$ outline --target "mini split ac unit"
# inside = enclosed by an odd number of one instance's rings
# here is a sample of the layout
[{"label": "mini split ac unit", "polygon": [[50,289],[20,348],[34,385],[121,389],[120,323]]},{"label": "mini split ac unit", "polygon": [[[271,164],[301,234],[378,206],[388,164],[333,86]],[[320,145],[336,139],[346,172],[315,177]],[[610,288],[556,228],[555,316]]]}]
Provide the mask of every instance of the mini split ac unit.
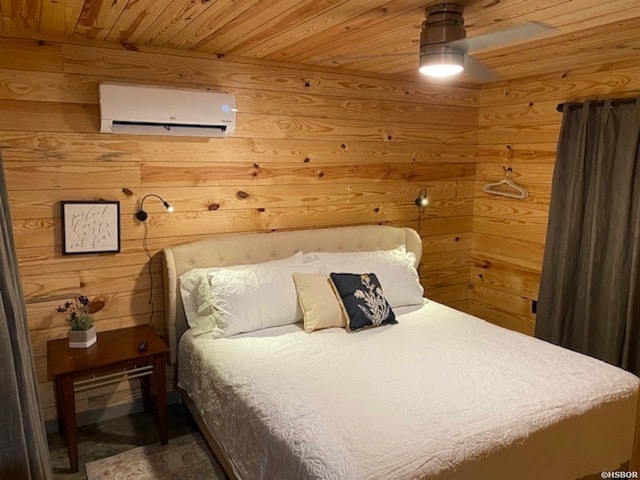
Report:
[{"label": "mini split ac unit", "polygon": [[234,133],[236,122],[236,104],[234,95],[203,90],[186,90],[171,88],[138,86],[104,83],[99,85],[101,121],[100,132],[107,133],[150,135],[206,137],[227,137]]}]

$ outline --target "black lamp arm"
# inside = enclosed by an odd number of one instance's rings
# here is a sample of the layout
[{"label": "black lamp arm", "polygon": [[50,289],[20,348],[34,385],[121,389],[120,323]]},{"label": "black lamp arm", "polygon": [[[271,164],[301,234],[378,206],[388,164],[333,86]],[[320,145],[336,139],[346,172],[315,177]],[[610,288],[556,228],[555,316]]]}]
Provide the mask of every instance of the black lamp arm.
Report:
[{"label": "black lamp arm", "polygon": [[163,204],[166,203],[164,199],[160,196],[156,194],[146,194],[142,199],[140,203],[140,210],[143,210],[143,205],[145,200],[150,197],[154,197],[159,199]]},{"label": "black lamp arm", "polygon": [[147,213],[143,208],[144,202],[147,198],[152,197],[159,199],[167,210],[172,211],[171,205],[160,196],[152,193],[153,194],[148,194],[144,196],[140,202],[140,206],[138,210],[135,215],[138,220],[142,222],[146,221],[148,217]]}]

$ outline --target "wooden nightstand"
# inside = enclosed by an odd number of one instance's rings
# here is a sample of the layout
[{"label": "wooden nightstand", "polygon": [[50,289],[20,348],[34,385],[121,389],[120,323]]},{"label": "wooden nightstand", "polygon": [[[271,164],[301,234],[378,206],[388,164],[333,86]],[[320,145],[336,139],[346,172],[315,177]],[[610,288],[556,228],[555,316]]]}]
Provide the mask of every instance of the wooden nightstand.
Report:
[{"label": "wooden nightstand", "polygon": [[[149,325],[97,333],[97,343],[86,349],[68,347],[68,338],[49,341],[47,347],[49,372],[54,377],[59,431],[66,435],[71,471],[78,472],[78,454],[76,424],[75,393],[128,379],[139,378],[142,392],[145,411],[155,411],[157,425],[162,445],[168,442],[167,424],[165,363],[168,347]],[[145,351],[139,352],[138,347],[144,339],[149,343]],[[156,400],[152,406],[152,397]]]}]

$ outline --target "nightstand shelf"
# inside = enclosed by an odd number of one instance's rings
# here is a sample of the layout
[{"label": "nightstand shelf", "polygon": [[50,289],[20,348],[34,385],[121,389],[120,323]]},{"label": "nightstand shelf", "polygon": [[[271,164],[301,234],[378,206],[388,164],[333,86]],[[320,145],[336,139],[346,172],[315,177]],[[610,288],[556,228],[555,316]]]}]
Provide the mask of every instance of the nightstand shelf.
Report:
[{"label": "nightstand shelf", "polygon": [[[54,378],[59,431],[66,435],[71,471],[76,473],[79,469],[76,424],[75,393],[127,380],[136,379],[140,381],[145,411],[154,412],[161,442],[166,445],[168,439],[166,411],[166,376],[165,372],[166,358],[169,349],[150,326],[146,325],[98,333],[97,343],[86,349],[70,348],[66,338],[49,341],[47,345],[49,372]],[[137,348],[144,339],[148,342],[147,349],[140,352]]]}]

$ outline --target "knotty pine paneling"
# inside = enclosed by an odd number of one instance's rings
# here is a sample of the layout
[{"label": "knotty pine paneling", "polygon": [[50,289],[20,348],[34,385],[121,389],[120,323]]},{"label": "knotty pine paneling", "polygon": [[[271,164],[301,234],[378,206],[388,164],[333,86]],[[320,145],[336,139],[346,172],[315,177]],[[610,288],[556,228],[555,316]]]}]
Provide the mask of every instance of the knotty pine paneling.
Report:
[{"label": "knotty pine paneling", "polygon": [[2,145],[6,158],[12,161],[48,161],[60,158],[70,161],[84,161],[88,151],[97,159],[107,161],[141,161],[146,163],[161,162],[169,156],[187,159],[191,162],[210,162],[214,160],[224,162],[254,163],[258,164],[283,162],[323,164],[328,163],[342,164],[347,161],[366,164],[379,163],[413,162],[448,163],[455,162],[466,163],[475,162],[475,146],[462,144],[429,144],[370,141],[300,140],[292,142],[287,139],[256,139],[231,137],[219,145],[201,139],[185,138],[178,142],[149,137],[130,136],[126,138],[104,135],[49,132],[28,132],[2,131]]},{"label": "knotty pine paneling", "polygon": [[[315,117],[363,120],[362,113],[368,113],[368,119],[401,122],[407,124],[417,124],[432,123],[437,119],[437,124],[475,126],[477,121],[471,110],[477,106],[459,106],[443,105],[389,101],[382,98],[365,99],[349,97],[311,95],[294,91],[274,91],[252,88],[227,88],[236,95],[238,109],[245,113],[278,114],[285,110],[290,115],[308,116],[311,108]],[[93,104],[98,103],[98,84],[103,81],[127,80],[126,76],[119,77],[109,76],[94,76],[13,69],[9,67],[0,69],[0,99]],[[160,82],[164,85],[182,85],[178,82],[170,82],[166,79]],[[150,82],[139,81],[142,83],[158,84],[158,81]],[[206,84],[204,88],[212,88]]]},{"label": "knotty pine paneling", "polygon": [[[594,64],[586,71],[534,77],[488,86],[480,91],[480,99],[476,179],[473,225],[471,281],[474,285],[469,308],[473,314],[503,326],[529,334],[534,332],[535,316],[531,312],[531,301],[537,298],[546,236],[552,177],[562,116],[555,108],[558,103],[605,97],[626,97],[640,94],[640,70],[639,66],[616,67]],[[485,184],[503,178],[503,167],[512,167],[514,180],[528,189],[531,196],[525,200],[517,200],[485,194],[481,189]]]},{"label": "knotty pine paneling", "polygon": [[[421,225],[425,259],[419,273],[429,297],[468,311],[469,305],[478,100],[478,91],[299,68],[211,59],[75,45],[0,39],[0,140],[10,198],[14,232],[34,352],[46,419],[56,416],[46,361],[46,341],[67,336],[67,325],[54,312],[55,306],[79,292],[106,303],[96,317],[97,329],[105,330],[151,322],[158,332],[164,334],[163,297],[159,251],[166,247],[221,234],[377,223],[418,228],[418,212],[413,203],[421,188],[429,188],[431,204],[424,210]],[[239,110],[237,135],[228,140],[101,135],[97,131],[99,121],[97,88],[101,80],[223,90],[237,94]],[[107,199],[121,201],[122,253],[115,255],[61,256],[60,200]],[[77,402],[79,411],[130,401],[140,395],[136,386],[124,385],[85,393]],[[142,245],[144,229],[133,217],[140,199],[148,193],[162,194],[176,209],[171,215],[153,198],[147,202],[152,277],[147,276],[149,262]],[[66,30],[65,17],[48,18],[47,29]],[[94,37],[107,34],[94,25]]]},{"label": "knotty pine paneling", "polygon": [[314,93],[322,95],[367,99],[382,99],[444,105],[472,107],[477,106],[476,90],[444,86],[432,83],[415,83],[344,74],[312,71],[302,66],[298,69],[268,65],[252,64],[150,53],[127,51],[68,44],[62,46],[64,73],[132,79],[136,81],[171,82],[189,86],[198,85],[227,89],[240,88],[252,88],[297,93]]},{"label": "knotty pine paneling", "polygon": [[[247,186],[219,185],[196,187],[172,187],[172,200],[175,212],[185,212],[203,210],[217,207],[218,210],[235,210],[249,208],[266,208],[331,205],[349,205],[373,203],[409,203],[415,199],[414,185],[409,182],[389,182],[363,183],[292,185],[287,186],[287,195],[283,197],[281,185],[261,185]],[[12,216],[14,220],[51,217],[56,218],[60,215],[59,200],[81,200],[91,196],[106,198],[119,196],[123,191],[119,188],[80,188],[69,191],[63,189],[51,190],[47,198],[34,197],[30,190],[12,190]],[[472,176],[468,180],[423,182],[429,190],[430,206],[434,208],[444,208],[447,201],[459,201],[474,197],[474,182]],[[155,189],[139,188],[134,195],[121,199],[120,212],[132,215],[137,211],[138,201],[147,194],[153,193]],[[149,206],[144,208],[150,213],[161,213],[166,211],[161,204],[149,201]]]},{"label": "knotty pine paneling", "polygon": [[18,39],[0,38],[0,64],[3,68],[24,70],[40,72],[63,72],[62,55],[62,51],[60,45],[35,41],[27,41]]}]

